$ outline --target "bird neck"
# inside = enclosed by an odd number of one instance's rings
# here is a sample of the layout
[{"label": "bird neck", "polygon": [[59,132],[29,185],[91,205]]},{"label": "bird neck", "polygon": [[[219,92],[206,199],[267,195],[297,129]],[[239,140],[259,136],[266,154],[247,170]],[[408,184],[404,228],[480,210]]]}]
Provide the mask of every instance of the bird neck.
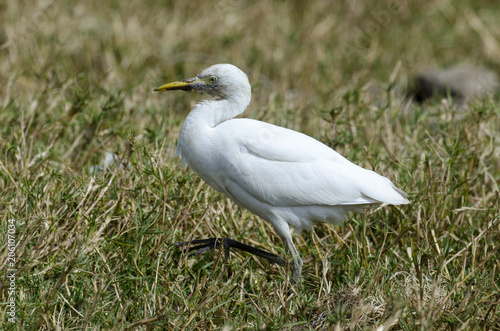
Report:
[{"label": "bird neck", "polygon": [[203,118],[203,121],[211,127],[215,127],[219,124],[225,121],[233,118],[243,113],[249,104],[251,99],[250,94],[241,94],[239,95],[213,100],[205,100],[196,105],[192,112],[197,117]]}]

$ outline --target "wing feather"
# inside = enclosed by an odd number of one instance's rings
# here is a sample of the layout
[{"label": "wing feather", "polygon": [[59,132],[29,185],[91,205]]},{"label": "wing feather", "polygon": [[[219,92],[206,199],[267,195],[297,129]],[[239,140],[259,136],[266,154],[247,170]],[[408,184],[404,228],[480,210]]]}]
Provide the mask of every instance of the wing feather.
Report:
[{"label": "wing feather", "polygon": [[224,153],[226,160],[220,164],[223,175],[254,198],[277,207],[285,207],[315,205],[362,205],[380,203],[400,204],[408,202],[401,192],[386,178],[356,165],[346,159],[329,147],[310,137],[295,131],[257,121],[246,119],[229,120],[227,125],[221,124],[219,129],[234,130],[234,134],[220,136],[231,137],[234,141],[225,141],[227,147],[235,146],[231,153]]}]

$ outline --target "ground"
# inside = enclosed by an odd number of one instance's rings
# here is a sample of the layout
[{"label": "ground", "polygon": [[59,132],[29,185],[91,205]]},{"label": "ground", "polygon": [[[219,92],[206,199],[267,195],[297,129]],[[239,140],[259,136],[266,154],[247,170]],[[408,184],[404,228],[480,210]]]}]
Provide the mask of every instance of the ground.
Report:
[{"label": "ground", "polygon": [[[467,64],[485,67],[500,74],[500,5],[495,1],[338,1],[223,1],[217,2],[169,1],[4,1],[0,5],[0,237],[3,282],[0,286],[0,324],[8,330],[257,330],[372,330],[500,330],[500,192],[500,111],[498,94],[471,100],[464,106],[442,96],[416,105],[404,97],[414,75],[429,68]],[[228,266],[219,250],[189,259],[170,243],[198,238],[229,237],[286,256],[282,244],[269,225],[207,186],[175,157],[176,138],[187,112],[202,96],[180,92],[158,93],[151,91],[164,83],[193,76],[215,63],[233,63],[249,74],[254,100],[243,116],[298,130],[324,142],[355,163],[383,174],[408,193],[411,205],[379,207],[363,215],[353,214],[340,228],[324,224],[293,238],[304,259],[304,271],[292,297],[286,297],[288,270],[240,252],[232,252]]]}]

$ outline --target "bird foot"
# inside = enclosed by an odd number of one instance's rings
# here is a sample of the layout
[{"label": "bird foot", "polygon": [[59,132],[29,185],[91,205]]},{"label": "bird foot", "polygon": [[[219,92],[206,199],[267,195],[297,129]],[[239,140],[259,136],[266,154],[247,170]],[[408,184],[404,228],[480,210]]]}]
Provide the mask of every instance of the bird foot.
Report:
[{"label": "bird foot", "polygon": [[[260,257],[284,267],[288,264],[284,259],[276,255],[258,248],[227,238],[209,238],[207,239],[200,239],[184,242],[173,243],[171,246],[180,247],[183,253],[189,253],[188,257],[199,255],[208,251],[219,247],[222,245],[224,248],[226,262],[228,261],[230,248],[236,248]],[[294,273],[287,288],[287,297],[290,298],[294,292],[298,276]],[[231,269],[229,266],[229,276],[232,274]],[[295,261],[292,260],[292,269],[294,269],[293,264]]]},{"label": "bird foot", "polygon": [[179,247],[185,253],[189,253],[188,256],[196,256],[209,250],[214,249],[222,245],[224,248],[226,260],[229,258],[229,252],[230,248],[236,248],[266,259],[281,266],[285,266],[286,262],[283,258],[271,253],[255,247],[247,245],[229,238],[210,238],[206,239],[201,239],[184,242],[173,243],[171,246]]}]

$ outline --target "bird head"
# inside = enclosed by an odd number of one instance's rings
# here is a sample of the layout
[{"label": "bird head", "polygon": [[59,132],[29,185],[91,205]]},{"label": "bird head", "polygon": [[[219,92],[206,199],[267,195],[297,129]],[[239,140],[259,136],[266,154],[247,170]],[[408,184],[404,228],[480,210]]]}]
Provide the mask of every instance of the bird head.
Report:
[{"label": "bird head", "polygon": [[202,71],[195,77],[166,84],[154,89],[154,91],[167,91],[174,90],[193,91],[199,93],[207,93],[215,97],[226,98],[242,92],[246,94],[250,95],[251,89],[248,79],[245,73],[235,66],[230,64],[216,64]]}]

